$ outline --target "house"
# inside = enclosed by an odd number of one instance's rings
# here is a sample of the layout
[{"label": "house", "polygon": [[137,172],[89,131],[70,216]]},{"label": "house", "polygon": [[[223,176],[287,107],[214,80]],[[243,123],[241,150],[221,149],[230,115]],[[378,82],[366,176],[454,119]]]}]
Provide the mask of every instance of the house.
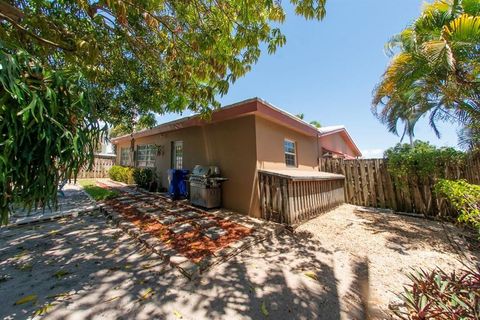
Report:
[{"label": "house", "polygon": [[344,126],[340,125],[341,126],[334,126],[322,127],[318,129],[320,135],[319,137],[323,152],[322,157],[328,157],[350,159],[354,159],[362,156],[360,151],[349,134]]},{"label": "house", "polygon": [[[260,181],[259,176],[269,174],[295,181],[306,181],[340,180],[343,191],[343,176],[328,174],[319,172],[319,158],[326,152],[333,152],[335,156],[356,157],[362,155],[343,126],[333,130],[319,129],[280,109],[259,98],[253,98],[218,109],[212,113],[211,119],[205,120],[198,116],[193,116],[162,124],[150,129],[111,139],[117,150],[117,164],[128,166],[149,167],[155,168],[162,186],[168,186],[167,173],[168,168],[191,169],[198,164],[219,166],[221,175],[229,179],[223,184],[222,197],[223,207],[256,217],[264,216],[267,209],[282,206],[287,211],[287,187],[282,201],[273,184],[274,178]],[[310,194],[314,196],[315,186],[312,185]],[[267,184],[272,188],[272,193],[266,189]],[[305,186],[304,194],[311,186]],[[299,182],[297,188],[303,188]],[[293,212],[294,204],[291,199],[292,208]],[[290,193],[294,197],[294,189]]]}]

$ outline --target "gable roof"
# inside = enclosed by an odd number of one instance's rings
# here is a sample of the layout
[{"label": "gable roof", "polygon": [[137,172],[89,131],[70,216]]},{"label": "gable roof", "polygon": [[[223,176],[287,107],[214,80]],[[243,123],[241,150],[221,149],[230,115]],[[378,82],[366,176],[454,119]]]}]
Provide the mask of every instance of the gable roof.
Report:
[{"label": "gable roof", "polygon": [[185,128],[204,125],[228,120],[252,114],[255,114],[273,121],[309,136],[317,136],[318,132],[316,127],[281,109],[276,107],[268,102],[256,97],[223,107],[213,111],[210,119],[202,119],[200,115],[196,115],[185,117],[158,125],[150,129],[146,129],[136,132],[110,139],[113,144],[134,138],[144,137],[177,130]]},{"label": "gable roof", "polygon": [[362,155],[361,151],[359,149],[349,134],[344,125],[338,125],[334,126],[321,127],[318,130],[320,134],[319,138],[320,138],[335,134],[339,134],[354,152],[356,157],[361,157]]}]

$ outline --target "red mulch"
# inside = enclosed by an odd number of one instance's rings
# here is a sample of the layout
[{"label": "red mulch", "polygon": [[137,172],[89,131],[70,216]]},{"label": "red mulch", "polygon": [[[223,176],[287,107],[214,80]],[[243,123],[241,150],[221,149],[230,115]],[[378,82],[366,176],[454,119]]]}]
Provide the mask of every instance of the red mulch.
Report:
[{"label": "red mulch", "polygon": [[[155,202],[162,202],[161,206],[175,208],[185,208],[186,211],[194,211],[200,214],[201,218],[208,218],[216,221],[220,227],[228,232],[216,240],[213,240],[201,234],[201,228],[194,225],[194,230],[177,235],[171,232],[168,227],[151,218],[147,217],[132,206],[123,204],[115,200],[107,200],[106,203],[114,208],[128,220],[144,231],[153,235],[169,246],[196,263],[200,262],[204,258],[212,255],[217,251],[252,233],[251,229],[236,223],[215,216],[205,211],[198,209],[193,209],[173,202],[169,202],[161,196],[155,196]],[[180,224],[191,221],[196,219],[184,219],[175,223]],[[142,203],[142,200],[137,200],[135,195],[129,195],[129,197],[138,201],[138,203]],[[102,187],[109,187],[103,184],[98,183]],[[151,205],[153,208],[157,207],[162,210],[159,206]]]}]

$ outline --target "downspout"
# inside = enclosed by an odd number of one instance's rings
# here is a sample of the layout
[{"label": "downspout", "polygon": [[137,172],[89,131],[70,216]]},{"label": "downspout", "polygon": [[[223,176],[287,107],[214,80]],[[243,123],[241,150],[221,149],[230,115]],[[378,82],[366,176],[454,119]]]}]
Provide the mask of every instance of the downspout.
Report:
[{"label": "downspout", "polygon": [[317,161],[318,171],[320,171],[320,158],[319,137],[319,132],[317,128],[317,137],[316,141],[317,149]]}]

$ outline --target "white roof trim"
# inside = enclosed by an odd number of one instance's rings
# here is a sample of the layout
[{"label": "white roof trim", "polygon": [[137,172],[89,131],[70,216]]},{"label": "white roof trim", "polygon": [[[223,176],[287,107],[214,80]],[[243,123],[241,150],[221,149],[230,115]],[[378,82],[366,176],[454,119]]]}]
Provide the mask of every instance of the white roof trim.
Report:
[{"label": "white roof trim", "polygon": [[340,130],[346,129],[344,125],[337,125],[333,126],[330,126],[318,128],[318,131],[322,134],[324,134],[334,132]]}]

